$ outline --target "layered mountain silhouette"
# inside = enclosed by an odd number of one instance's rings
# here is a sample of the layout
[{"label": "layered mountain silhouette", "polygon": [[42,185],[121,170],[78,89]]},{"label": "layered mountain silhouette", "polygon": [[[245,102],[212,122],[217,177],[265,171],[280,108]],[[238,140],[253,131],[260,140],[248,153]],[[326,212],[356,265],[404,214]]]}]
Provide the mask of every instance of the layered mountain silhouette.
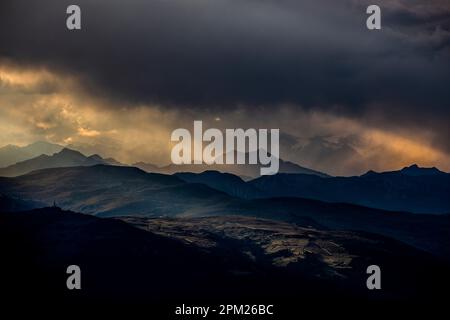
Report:
[{"label": "layered mountain silhouette", "polygon": [[61,207],[84,213],[108,215],[109,216],[120,214],[153,215],[170,215],[215,212],[214,207],[223,205],[228,201],[233,200],[230,196],[201,184],[188,184],[175,176],[147,173],[135,167],[101,165],[87,166],[44,169],[14,178],[0,178],[0,190],[12,196],[41,201],[51,205],[55,202]]},{"label": "layered mountain silhouette", "polygon": [[[233,216],[254,217],[286,222],[299,226],[324,230],[358,230],[396,239],[416,248],[444,258],[450,256],[450,241],[448,236],[450,227],[450,203],[448,192],[450,185],[450,175],[435,168],[422,168],[415,165],[396,171],[378,173],[370,171],[361,176],[349,177],[332,177],[283,161],[280,166],[281,170],[294,173],[282,173],[272,176],[265,176],[246,181],[250,177],[259,175],[259,165],[228,166],[237,171],[238,175],[210,170],[203,172],[177,172],[184,168],[200,170],[211,166],[191,166],[145,167],[150,171],[166,171],[174,174],[149,173],[135,167],[127,167],[112,159],[104,159],[98,155],[88,157],[77,151],[65,148],[51,155],[43,155],[0,169],[0,211],[11,212],[56,205],[68,210],[104,217],[129,216],[150,218],[167,217],[186,217]],[[220,171],[228,171],[229,167],[223,166]]]},{"label": "layered mountain silhouette", "polygon": [[[10,145],[0,148],[0,176],[18,176],[36,170],[47,168],[78,166],[87,166],[99,164],[120,165],[125,165],[112,158],[103,158],[99,155],[94,153],[95,148],[85,145],[70,145],[66,147],[42,141],[39,141],[24,147]],[[248,164],[236,165],[208,165],[204,164],[200,165],[176,165],[158,166],[153,164],[142,162],[137,162],[132,165],[150,173],[172,174],[182,172],[201,173],[205,171],[216,171],[235,174],[247,181],[260,176],[260,164],[252,165]],[[279,159],[279,173],[313,174],[323,177],[328,177],[327,174],[307,168],[301,166],[297,164]],[[245,158],[249,159],[249,153],[245,153]],[[85,156],[85,154],[93,154],[90,156]]]},{"label": "layered mountain silhouette", "polygon": [[[216,171],[226,173],[230,173],[238,176],[245,180],[250,180],[254,178],[260,177],[260,172],[261,164],[249,164],[248,159],[245,164],[215,164],[209,165],[205,164],[195,165],[176,165],[172,164],[167,166],[159,167],[155,166],[155,165],[142,162],[135,163],[133,165],[145,171],[158,173],[171,174],[182,172],[201,173],[205,171]],[[297,164],[279,159],[279,173],[307,174],[316,175],[322,177],[328,177],[328,175],[324,173],[303,167]],[[249,153],[247,153],[243,156],[247,159],[249,158]],[[236,158],[236,151],[235,153],[235,160]]]},{"label": "layered mountain silhouette", "polygon": [[133,166],[138,168],[149,173],[162,173],[161,170],[162,167],[160,167],[156,165],[144,162],[141,161],[141,162],[134,163]]},{"label": "layered mountain silhouette", "polygon": [[450,187],[450,175],[435,168],[422,168],[414,165],[398,171],[379,173],[371,171],[361,176],[349,177],[335,177],[323,178],[313,175],[291,174],[280,174],[272,176],[265,176],[254,180],[248,183],[264,193],[266,197],[297,197],[313,199],[330,202],[341,202],[350,203],[387,210],[406,211],[418,213],[428,213],[445,214],[450,212],[450,198],[448,194]]},{"label": "layered mountain silhouette", "polygon": [[386,210],[403,211],[418,213],[426,213],[445,214],[450,212],[450,200],[447,195],[450,187],[450,175],[435,168],[420,168],[416,164],[398,171],[378,173],[372,171],[358,177],[332,177],[322,178],[315,175],[293,174],[281,174],[270,176],[266,176],[246,182],[235,176],[215,171],[206,171],[202,173],[178,173],[177,176],[186,181],[191,182],[202,183],[210,187],[224,192],[230,195],[246,199],[254,199],[280,197],[294,197],[305,198],[337,203],[348,203]]},{"label": "layered mountain silhouette", "polygon": [[257,188],[246,182],[238,176],[229,173],[225,173],[210,170],[200,173],[183,172],[174,174],[184,181],[192,183],[201,183],[217,190],[222,191],[232,196],[245,199],[259,198],[264,197],[265,193]]},{"label": "layered mountain silhouette", "polygon": [[[69,148],[50,156],[44,155],[7,167],[10,177],[0,177],[0,248],[2,255],[1,273],[8,276],[1,286],[16,299],[38,298],[55,303],[112,302],[116,305],[135,305],[191,299],[216,299],[220,304],[229,296],[241,299],[264,297],[272,303],[290,303],[295,307],[298,301],[336,301],[340,299],[385,300],[407,299],[411,300],[440,299],[437,290],[445,290],[450,283],[450,214],[434,215],[429,212],[446,212],[449,175],[434,168],[408,167],[398,171],[381,173],[369,172],[359,177],[335,177],[289,173],[260,177],[248,182],[236,175],[211,170],[199,173],[186,172],[171,174],[149,173],[135,167],[127,167],[96,155],[88,157]],[[83,271],[83,289],[81,294],[69,292],[64,285],[67,265],[79,264]],[[377,293],[366,289],[367,266],[373,264],[383,266],[383,290]],[[401,212],[406,210],[428,214]]]},{"label": "layered mountain silhouette", "polygon": [[43,154],[34,158],[20,162],[5,168],[0,168],[0,176],[10,177],[22,175],[33,171],[48,168],[68,167],[79,166],[90,166],[99,164],[118,165],[122,165],[112,158],[104,159],[98,155],[95,154],[88,157],[77,151],[66,148],[63,148],[62,150],[49,156],[50,155]]},{"label": "layered mountain silhouette", "polygon": [[[43,203],[50,206],[55,204],[65,209],[104,217],[123,216],[134,216],[157,217],[163,216],[180,217],[196,217],[234,215],[257,217],[293,223],[307,227],[326,228],[337,230],[358,230],[375,233],[400,240],[422,250],[441,256],[450,255],[450,242],[447,236],[450,225],[450,216],[446,215],[438,216],[386,211],[351,204],[331,203],[301,198],[273,198],[245,199],[230,195],[197,181],[188,175],[168,175],[147,173],[137,168],[105,165],[44,169],[14,178],[0,178],[0,192],[12,198]],[[244,193],[252,189],[245,189],[242,179],[225,174],[210,172],[199,176],[203,178],[212,176],[214,181],[224,178],[218,187],[228,188],[233,185],[236,195]]]},{"label": "layered mountain silhouette", "polygon": [[6,167],[22,161],[30,159],[39,156],[43,154],[47,155],[51,155],[60,151],[64,148],[63,146],[42,141],[39,141],[23,147],[21,147],[14,145],[8,145],[0,148],[0,168]]}]

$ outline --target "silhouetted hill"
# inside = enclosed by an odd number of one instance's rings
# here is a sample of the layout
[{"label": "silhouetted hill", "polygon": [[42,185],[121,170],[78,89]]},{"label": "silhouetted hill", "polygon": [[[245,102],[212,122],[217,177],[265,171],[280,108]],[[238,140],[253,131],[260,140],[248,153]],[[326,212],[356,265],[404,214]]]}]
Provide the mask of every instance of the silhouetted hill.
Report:
[{"label": "silhouetted hill", "polygon": [[409,211],[419,213],[450,213],[450,201],[446,195],[450,185],[450,175],[435,168],[421,168],[415,165],[395,172],[378,173],[371,171],[359,177],[334,177],[322,178],[312,175],[283,174],[263,177],[247,182],[234,175],[211,171],[207,171],[198,174],[192,173],[179,173],[175,175],[188,182],[202,183],[232,196],[247,199],[252,199],[278,197],[293,197],[306,198],[338,203],[343,202],[394,211]]},{"label": "silhouetted hill", "polygon": [[243,181],[240,177],[227,173],[223,173],[216,171],[206,171],[199,174],[186,172],[182,173],[176,173],[175,175],[184,181],[192,183],[201,183],[206,185],[217,190],[223,191],[229,195],[245,199],[258,198],[263,196],[263,192],[260,190]]},{"label": "silhouetted hill", "polygon": [[[393,174],[400,173],[405,175],[414,176],[432,176],[445,175],[446,173],[442,171],[441,171],[435,167],[428,168],[420,167],[416,164],[414,164],[410,166],[397,171],[393,171],[383,172],[385,174]],[[371,170],[361,176],[369,176],[383,174]]]},{"label": "silhouetted hill", "polygon": [[85,213],[108,215],[124,214],[149,215],[205,214],[209,211],[214,212],[215,206],[221,206],[232,198],[225,194],[201,184],[188,184],[175,176],[147,173],[135,167],[98,165],[92,166],[44,169],[14,178],[0,178],[0,191],[12,196],[41,201],[51,205],[55,202],[63,208]]},{"label": "silhouetted hill", "polygon": [[138,168],[149,173],[161,173],[160,171],[160,167],[159,167],[155,165],[143,162],[136,162],[138,163],[134,163],[133,166]]},{"label": "silhouetted hill", "polygon": [[42,141],[39,141],[26,146],[21,147],[14,145],[8,145],[0,148],[0,168],[12,165],[16,163],[36,157],[43,154],[47,155],[51,155],[60,151],[64,148],[63,146]]},{"label": "silhouetted hill", "polygon": [[346,202],[381,209],[399,211],[406,211],[418,213],[450,213],[450,197],[448,196],[450,188],[450,174],[442,172],[434,168],[429,169],[413,166],[397,171],[378,173],[372,171],[358,177],[336,177],[322,178],[313,175],[291,174],[280,174],[272,176],[263,176],[248,183],[265,193],[269,197],[298,197],[314,199],[330,202]]},{"label": "silhouetted hill", "polygon": [[403,168],[403,169],[399,171],[403,174],[413,176],[424,176],[435,175],[439,175],[446,174],[435,167],[429,168],[422,168],[415,164],[408,167]]},{"label": "silhouetted hill", "polygon": [[[177,165],[171,164],[167,166],[159,167],[154,165],[141,162],[134,165],[148,172],[154,172],[158,173],[171,174],[184,172],[197,173],[201,173],[205,171],[216,171],[224,173],[230,173],[238,176],[246,180],[251,180],[249,179],[260,177],[260,172],[261,164],[250,164],[246,161],[247,164],[235,164],[231,165],[225,164],[218,164],[208,165],[204,164],[196,165]],[[309,174],[324,177],[328,177],[327,174],[303,167],[291,162],[279,159],[279,173],[294,173]],[[244,157],[247,159],[249,158],[249,153],[246,153]]]},{"label": "silhouetted hill", "polygon": [[82,166],[90,166],[100,164],[119,165],[121,164],[113,159],[104,159],[97,155],[92,155],[88,157],[77,151],[65,148],[61,150],[61,151],[50,156],[43,154],[37,157],[17,163],[8,167],[0,169],[0,176],[10,177],[22,175],[33,171],[42,169],[63,167]]}]

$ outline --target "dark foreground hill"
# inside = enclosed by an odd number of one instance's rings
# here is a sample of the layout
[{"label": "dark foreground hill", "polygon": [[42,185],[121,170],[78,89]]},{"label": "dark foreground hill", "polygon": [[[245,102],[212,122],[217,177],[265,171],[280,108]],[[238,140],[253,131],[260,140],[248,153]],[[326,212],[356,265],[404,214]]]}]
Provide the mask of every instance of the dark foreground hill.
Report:
[{"label": "dark foreground hill", "polygon": [[[252,301],[276,303],[315,302],[322,304],[348,299],[354,303],[372,300],[440,300],[439,294],[448,284],[448,265],[423,252],[391,239],[364,233],[329,231],[298,227],[290,224],[245,217],[219,217],[188,219],[170,219],[124,218],[126,222],[61,211],[57,208],[48,208],[20,213],[0,214],[0,249],[2,253],[2,290],[8,292],[7,303],[26,303],[28,298],[53,304],[66,303],[79,307],[81,303],[107,303],[111,306],[125,304],[141,305],[147,308],[156,303],[189,303],[195,301],[223,303],[248,303]],[[382,291],[375,292],[366,290],[366,267],[371,264],[378,264],[383,270]],[[73,264],[79,265],[82,271],[82,291],[70,291],[66,289],[66,267]]]}]

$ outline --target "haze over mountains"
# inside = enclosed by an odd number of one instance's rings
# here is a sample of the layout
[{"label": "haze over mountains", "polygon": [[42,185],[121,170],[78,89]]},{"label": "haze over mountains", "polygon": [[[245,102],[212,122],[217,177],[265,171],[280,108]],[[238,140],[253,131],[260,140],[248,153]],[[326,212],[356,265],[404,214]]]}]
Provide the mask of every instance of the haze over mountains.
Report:
[{"label": "haze over mountains", "polygon": [[[169,166],[160,168],[139,163],[140,167],[152,172],[173,173],[182,182],[206,185],[211,193],[224,193],[234,198],[245,199],[255,199],[281,197],[291,197],[312,199],[335,203],[346,203],[393,211],[406,211],[416,213],[428,213],[443,214],[450,213],[450,200],[447,195],[450,188],[450,174],[440,171],[436,168],[421,168],[415,165],[397,171],[378,173],[371,171],[361,176],[347,177],[331,177],[281,160],[281,168],[291,173],[281,173],[271,176],[264,176],[248,181],[245,177],[250,178],[245,174],[256,174],[259,170],[259,165],[224,165],[220,171],[232,170],[240,172],[244,177],[212,170],[196,173],[201,170],[221,166],[193,165]],[[64,148],[51,156],[44,154],[0,169],[0,176],[7,177],[13,177],[23,175],[37,170],[54,168],[77,167],[86,167],[98,165],[124,166],[112,158],[104,159],[98,155],[86,156],[75,150]],[[39,172],[32,176],[40,176],[43,181],[48,181],[49,177],[60,174],[61,170]],[[35,150],[40,147],[44,147],[49,151],[58,146],[38,143],[24,149],[29,150]],[[69,209],[85,212],[78,205]],[[125,172],[120,174],[125,180],[129,177]],[[99,171],[108,171],[104,168],[97,167]],[[182,172],[190,168],[195,172]],[[132,169],[125,169],[131,175]],[[61,196],[54,199],[61,202]],[[92,174],[96,175],[96,170],[91,170]],[[116,209],[116,205],[108,204]],[[75,186],[79,181],[72,182]],[[111,210],[105,207],[104,211]],[[72,171],[81,170],[73,168]],[[30,199],[40,201],[43,199]]]},{"label": "haze over mountains", "polygon": [[51,155],[60,151],[64,148],[63,146],[41,141],[39,141],[26,146],[21,147],[14,145],[8,145],[0,148],[0,168],[6,167],[22,161],[26,160],[42,155]]},{"label": "haze over mountains", "polygon": [[10,177],[22,175],[37,170],[51,168],[82,166],[90,166],[99,164],[122,165],[114,159],[104,159],[98,155],[92,155],[87,157],[77,151],[65,148],[63,148],[60,152],[50,155],[43,154],[31,159],[22,161],[4,168],[0,168],[0,176]]},{"label": "haze over mountains", "polygon": [[[157,167],[154,165],[141,162],[136,163],[133,165],[147,172],[155,172],[167,174],[173,174],[179,172],[184,172],[199,173],[212,170],[226,173],[230,173],[238,176],[245,180],[250,180],[261,176],[260,173],[261,164],[250,164],[246,161],[246,164],[216,164],[208,165],[204,164],[198,165],[177,165],[171,164],[167,166]],[[308,174],[324,177],[328,177],[328,175],[318,171],[303,167],[299,165],[279,158],[279,173]],[[243,156],[247,159],[249,158],[249,151]],[[234,157],[236,158],[236,151]]]},{"label": "haze over mountains", "polygon": [[[93,165],[98,164],[125,165],[112,158],[105,159],[93,152],[95,148],[87,146],[80,146],[70,145],[66,147],[41,141],[24,147],[10,145],[0,148],[0,164],[0,176],[16,176],[44,168]],[[180,172],[191,172],[200,173],[209,170],[232,173],[239,176],[245,180],[249,180],[260,176],[260,165],[252,165],[248,164],[236,165],[175,165],[159,166],[141,161],[137,162],[132,165],[148,172],[168,174],[172,174]],[[328,176],[327,174],[303,167],[291,162],[279,158],[279,172],[286,173],[293,173],[312,174],[324,177]],[[65,154],[49,158],[42,155],[52,156],[66,148]],[[74,151],[71,154],[68,150]],[[248,153],[244,156],[248,158]],[[84,155],[93,154],[89,156]]]}]

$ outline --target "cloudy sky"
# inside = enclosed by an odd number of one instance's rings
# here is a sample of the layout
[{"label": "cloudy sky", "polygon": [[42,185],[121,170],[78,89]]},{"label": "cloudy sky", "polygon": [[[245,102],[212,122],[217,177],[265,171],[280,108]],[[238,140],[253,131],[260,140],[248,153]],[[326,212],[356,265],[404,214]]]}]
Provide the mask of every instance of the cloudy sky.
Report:
[{"label": "cloudy sky", "polygon": [[[426,166],[436,166],[450,172],[450,2],[446,0],[341,0],[129,0],[75,0],[1,0],[0,7],[0,145],[11,144],[23,145],[38,140],[83,147],[128,163],[144,161],[165,165],[170,162],[170,132],[179,127],[192,128],[192,120],[204,120],[204,126],[223,128],[280,128],[281,158],[333,174],[359,174],[368,170],[392,170],[414,163]],[[377,3],[382,9],[382,31],[369,31],[366,27],[366,6]],[[66,7],[76,2],[82,9],[82,31],[66,30]]]}]

